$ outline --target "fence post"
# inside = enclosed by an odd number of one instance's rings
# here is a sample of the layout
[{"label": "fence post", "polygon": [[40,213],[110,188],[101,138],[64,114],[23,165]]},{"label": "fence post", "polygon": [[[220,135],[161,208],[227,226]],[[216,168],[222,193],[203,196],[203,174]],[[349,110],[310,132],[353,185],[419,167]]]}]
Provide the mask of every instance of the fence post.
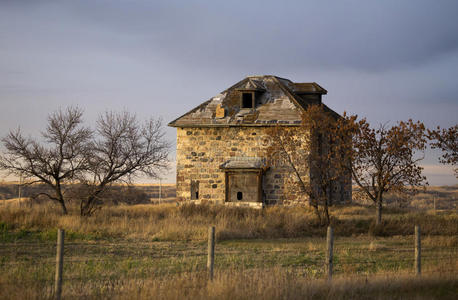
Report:
[{"label": "fence post", "polygon": [[417,276],[421,275],[421,237],[420,226],[416,225],[415,228],[415,264],[416,274]]},{"label": "fence post", "polygon": [[63,263],[64,237],[65,233],[63,229],[58,229],[57,234],[57,241],[56,262],[55,284],[55,295],[57,300],[61,300],[62,284]]},{"label": "fence post", "polygon": [[210,281],[211,280],[213,280],[214,264],[214,260],[215,240],[215,226],[210,226],[208,232],[208,250],[207,267],[209,274]]},{"label": "fence post", "polygon": [[327,231],[327,243],[326,262],[328,276],[328,280],[330,280],[332,279],[333,259],[333,238],[334,240],[333,234],[333,230],[331,226],[328,226]]}]

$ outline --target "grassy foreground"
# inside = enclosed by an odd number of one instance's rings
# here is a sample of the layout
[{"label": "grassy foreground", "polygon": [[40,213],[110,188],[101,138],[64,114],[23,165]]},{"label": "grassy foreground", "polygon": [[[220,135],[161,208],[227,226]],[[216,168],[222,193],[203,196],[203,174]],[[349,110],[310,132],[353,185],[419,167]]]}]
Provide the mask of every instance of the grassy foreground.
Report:
[{"label": "grassy foreground", "polygon": [[[331,208],[336,236],[335,245],[335,279],[331,285],[324,281],[325,229],[318,224],[312,212],[306,208],[291,208],[273,207],[262,211],[215,206],[173,205],[146,205],[106,207],[90,218],[79,218],[76,209],[71,215],[61,216],[57,208],[50,204],[30,207],[0,207],[0,298],[11,299],[52,298],[54,271],[56,228],[64,228],[66,232],[63,297],[67,298],[196,299],[292,299],[413,298],[417,299],[452,298],[458,293],[458,216],[454,210],[437,213],[427,211],[419,213],[396,209],[386,209],[384,229],[372,226],[373,212],[371,208],[360,206]],[[205,272],[206,256],[206,234],[209,225],[216,225],[217,237],[215,266],[217,275],[212,283],[208,283]],[[414,224],[422,226],[422,278],[413,278],[414,244],[412,233]]]},{"label": "grassy foreground", "polygon": [[[22,206],[0,206],[0,241],[35,238],[40,239],[55,239],[56,228],[63,228],[69,233],[71,238],[88,240],[111,239],[153,241],[202,240],[206,239],[208,225],[216,226],[218,240],[235,239],[280,238],[292,238],[322,236],[326,235],[326,228],[319,224],[312,209],[305,207],[269,207],[263,210],[205,205],[134,205],[106,206],[91,217],[81,219],[77,207],[69,207],[70,215],[62,216],[58,207],[51,204],[43,204],[30,207]],[[331,222],[337,236],[373,235],[384,236],[413,235],[414,225],[420,225],[424,235],[458,237],[458,213],[455,209],[435,212],[432,210],[414,211],[396,208],[388,208],[384,210],[384,224],[382,228],[377,228],[373,225],[374,213],[373,208],[364,206],[344,206],[330,208]]]}]

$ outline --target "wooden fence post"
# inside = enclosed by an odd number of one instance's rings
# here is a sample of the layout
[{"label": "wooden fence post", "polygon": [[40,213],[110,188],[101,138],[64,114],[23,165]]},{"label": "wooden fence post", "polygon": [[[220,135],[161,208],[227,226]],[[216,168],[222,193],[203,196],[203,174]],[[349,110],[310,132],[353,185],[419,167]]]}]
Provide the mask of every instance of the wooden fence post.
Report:
[{"label": "wooden fence post", "polygon": [[326,262],[328,276],[328,280],[330,280],[332,279],[333,259],[333,238],[334,240],[333,234],[333,230],[331,226],[328,226],[327,231],[327,243]]},{"label": "wooden fence post", "polygon": [[415,264],[416,274],[417,276],[421,275],[421,235],[420,226],[416,225],[415,228]]},{"label": "wooden fence post", "polygon": [[210,226],[208,232],[208,250],[207,267],[209,274],[210,281],[211,280],[213,280],[214,266],[214,260],[215,240],[215,226]]},{"label": "wooden fence post", "polygon": [[64,246],[64,239],[65,231],[62,229],[58,229],[57,234],[57,241],[56,262],[55,284],[55,295],[57,300],[61,299],[62,287],[62,283],[63,263],[63,258],[64,252],[63,254]]}]

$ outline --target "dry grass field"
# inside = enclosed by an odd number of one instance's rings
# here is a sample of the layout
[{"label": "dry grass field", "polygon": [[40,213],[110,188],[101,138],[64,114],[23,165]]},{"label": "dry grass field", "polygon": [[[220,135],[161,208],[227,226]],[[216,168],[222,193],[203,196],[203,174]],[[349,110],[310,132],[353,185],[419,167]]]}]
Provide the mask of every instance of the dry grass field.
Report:
[{"label": "dry grass field", "polygon": [[[416,210],[432,210],[436,207],[436,210],[456,210],[458,207],[458,184],[453,186],[428,186],[425,190],[420,192],[414,196],[408,197],[402,196],[395,193],[389,193],[385,198],[386,204],[388,207],[399,208],[410,208]],[[360,196],[357,187],[353,187],[354,195],[354,202],[364,205],[371,205],[372,203],[370,200]]]},{"label": "dry grass field", "polygon": [[[272,207],[262,210],[231,208],[221,206],[160,204],[106,206],[91,217],[81,218],[76,207],[70,206],[70,215],[62,216],[58,208],[48,202],[40,205],[9,204],[0,206],[0,299],[51,299],[53,295],[57,227],[65,229],[63,298],[140,299],[355,299],[454,299],[458,293],[458,211],[452,208],[418,209],[389,204],[385,210],[383,230],[373,226],[373,207],[356,205],[331,208],[332,224],[335,230],[335,276],[331,284],[325,281],[325,228],[319,225],[311,210],[307,208]],[[211,225],[216,226],[217,237],[214,281],[209,283],[206,273],[207,228]],[[413,233],[415,223],[422,228],[422,277],[414,277],[414,242]],[[444,204],[438,199],[435,206]]]}]

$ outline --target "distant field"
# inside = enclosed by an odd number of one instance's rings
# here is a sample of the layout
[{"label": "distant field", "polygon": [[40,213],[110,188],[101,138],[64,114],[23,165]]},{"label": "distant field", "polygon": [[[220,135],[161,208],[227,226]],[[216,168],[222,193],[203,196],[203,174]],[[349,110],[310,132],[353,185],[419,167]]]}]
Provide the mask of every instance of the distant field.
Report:
[{"label": "distant field", "polygon": [[[113,192],[106,197],[113,198],[115,195],[118,198],[131,198],[124,204],[167,203],[174,202],[176,197],[176,189],[175,184],[164,183],[160,186],[159,184],[137,184],[126,186],[128,185],[114,185],[112,188]],[[37,184],[20,186],[18,182],[0,182],[0,205],[5,204],[18,204],[20,203],[27,204],[27,201],[3,201],[8,200],[17,199],[20,193],[24,200],[28,199],[33,196],[41,192],[47,191],[48,188],[42,184]],[[47,200],[43,198],[40,200],[44,201]],[[161,197],[159,197],[159,193],[161,193]]]},{"label": "distant field", "polygon": [[[457,209],[458,199],[458,185],[452,186],[428,186],[426,190],[419,193],[413,197],[407,198],[394,194],[388,194],[385,199],[387,207],[410,208],[425,210],[437,208],[435,210],[452,209]],[[171,183],[163,183],[160,189],[159,184],[135,184],[131,187],[135,190],[144,194],[150,202],[155,204],[175,202],[176,196],[176,185]],[[18,191],[19,187],[17,182],[0,182],[0,200],[13,199],[18,197]],[[353,200],[355,204],[372,205],[372,202],[360,194],[357,187],[353,187]],[[41,185],[34,185],[32,186],[26,186],[22,188],[22,196],[26,198],[44,187]],[[0,205],[8,202],[0,201]],[[159,192],[161,188],[161,197],[159,197]],[[16,203],[14,200],[8,203]],[[115,187],[122,187],[121,184]]]},{"label": "distant field", "polygon": [[[430,209],[434,209],[434,206],[437,210],[446,209],[457,209],[458,199],[458,184],[453,186],[429,186],[424,190],[413,196],[409,197],[402,196],[394,193],[390,193],[385,196],[385,203],[388,207],[409,208],[425,210]],[[358,187],[353,187],[353,202],[365,205],[371,205],[372,201],[361,195]]]}]

